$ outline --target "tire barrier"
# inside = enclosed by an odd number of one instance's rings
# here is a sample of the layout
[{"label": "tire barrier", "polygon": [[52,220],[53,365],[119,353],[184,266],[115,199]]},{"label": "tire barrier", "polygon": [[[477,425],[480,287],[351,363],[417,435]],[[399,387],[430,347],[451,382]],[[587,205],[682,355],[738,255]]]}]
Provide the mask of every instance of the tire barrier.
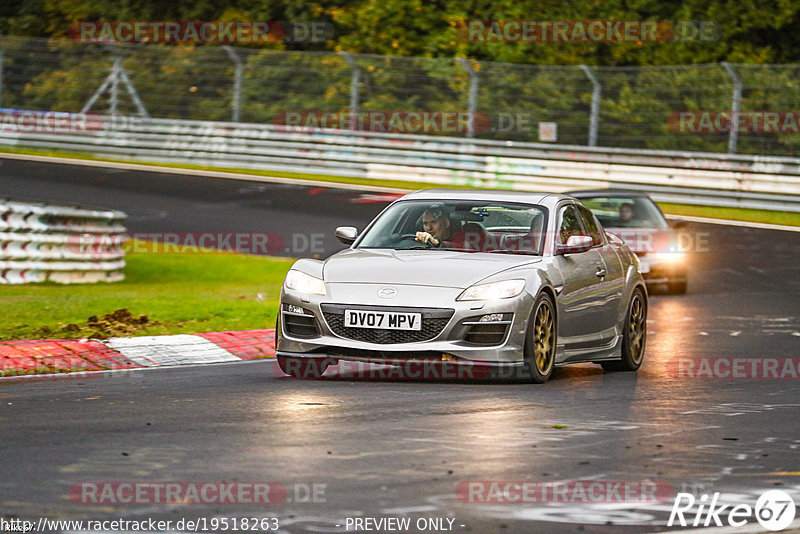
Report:
[{"label": "tire barrier", "polygon": [[19,284],[35,282],[80,283],[113,282],[125,279],[122,270],[125,265],[123,245],[126,239],[122,222],[126,216],[123,212],[112,210],[97,210],[61,205],[26,202],[8,199],[0,199],[0,284]]}]

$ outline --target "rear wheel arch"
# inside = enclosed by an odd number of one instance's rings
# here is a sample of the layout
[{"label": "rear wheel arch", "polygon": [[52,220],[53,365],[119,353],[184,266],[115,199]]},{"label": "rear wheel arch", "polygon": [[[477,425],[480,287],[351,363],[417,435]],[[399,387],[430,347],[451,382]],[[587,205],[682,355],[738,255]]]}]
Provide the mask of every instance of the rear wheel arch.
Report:
[{"label": "rear wheel arch", "polygon": [[[620,347],[620,359],[599,362],[605,371],[637,371],[642,364],[646,347],[647,328],[646,321],[648,309],[648,301],[646,288],[637,284],[631,294],[627,303],[625,318],[623,324],[622,343]],[[639,318],[634,321],[634,300],[638,300],[638,312],[635,316]],[[632,321],[637,323],[636,329],[631,327]]]},{"label": "rear wheel arch", "polygon": [[623,321],[627,315],[628,311],[628,305],[636,290],[640,290],[644,296],[645,302],[649,301],[649,296],[646,285],[643,279],[631,281],[630,279],[626,281],[626,287],[629,287],[623,293],[623,298],[621,298],[617,312],[617,317],[618,321]]}]

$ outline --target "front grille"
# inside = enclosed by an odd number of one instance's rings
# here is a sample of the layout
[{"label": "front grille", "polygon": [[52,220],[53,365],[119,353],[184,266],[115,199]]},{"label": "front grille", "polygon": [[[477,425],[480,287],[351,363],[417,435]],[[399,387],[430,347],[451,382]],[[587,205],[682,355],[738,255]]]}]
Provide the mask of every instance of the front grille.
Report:
[{"label": "front grille", "polygon": [[[428,341],[438,336],[445,327],[454,313],[454,309],[424,308],[376,307],[372,306],[329,304],[322,304],[321,306],[324,318],[331,330],[337,335],[344,338],[362,342],[378,344],[395,344],[412,343]],[[422,328],[418,331],[413,331],[378,329],[344,327],[344,313],[344,309],[408,313],[422,313]]]},{"label": "front grille", "polygon": [[294,337],[301,338],[308,338],[319,337],[320,334],[314,316],[302,316],[284,313],[284,326],[287,334]]},{"label": "front grille", "polygon": [[513,318],[513,313],[502,313],[500,320],[493,320],[486,322],[480,322],[486,316],[475,316],[464,319],[462,323],[467,329],[464,341],[470,344],[486,346],[500,345],[504,340]]},{"label": "front grille", "polygon": [[483,325],[474,325],[470,327],[465,338],[466,343],[491,346],[492,345],[498,345],[502,343],[505,337],[508,325],[504,324],[487,324]]}]

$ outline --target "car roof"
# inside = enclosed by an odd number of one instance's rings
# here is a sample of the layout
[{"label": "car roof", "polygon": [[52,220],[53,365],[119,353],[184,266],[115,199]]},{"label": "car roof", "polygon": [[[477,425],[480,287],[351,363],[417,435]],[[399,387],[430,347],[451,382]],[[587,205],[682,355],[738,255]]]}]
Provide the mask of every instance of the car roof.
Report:
[{"label": "car roof", "polygon": [[484,200],[518,202],[545,205],[553,205],[562,200],[569,200],[569,196],[563,194],[542,192],[525,192],[505,190],[459,189],[438,188],[415,191],[404,196],[400,200],[456,200],[479,201]]},{"label": "car roof", "polygon": [[585,190],[571,191],[565,194],[576,198],[580,198],[604,196],[628,197],[632,198],[637,197],[650,198],[650,196],[647,192],[636,190],[617,188],[607,188],[605,189]]}]

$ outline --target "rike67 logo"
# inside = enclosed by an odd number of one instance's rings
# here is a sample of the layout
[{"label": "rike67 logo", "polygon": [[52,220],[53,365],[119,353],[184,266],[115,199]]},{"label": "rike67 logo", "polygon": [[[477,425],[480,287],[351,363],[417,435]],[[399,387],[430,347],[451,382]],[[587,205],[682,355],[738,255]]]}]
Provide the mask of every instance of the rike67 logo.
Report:
[{"label": "rike67 logo", "polygon": [[[695,527],[724,526],[722,517],[726,519],[727,524],[732,527],[740,527],[755,519],[765,529],[772,531],[779,531],[788,527],[795,518],[795,502],[789,494],[780,490],[771,490],[762,494],[757,500],[754,507],[748,504],[720,504],[720,492],[715,492],[712,497],[704,493],[698,500],[691,493],[677,493],[667,525],[670,527],[676,524],[684,527],[691,526]],[[694,516],[694,520],[689,524],[685,516]]]}]

